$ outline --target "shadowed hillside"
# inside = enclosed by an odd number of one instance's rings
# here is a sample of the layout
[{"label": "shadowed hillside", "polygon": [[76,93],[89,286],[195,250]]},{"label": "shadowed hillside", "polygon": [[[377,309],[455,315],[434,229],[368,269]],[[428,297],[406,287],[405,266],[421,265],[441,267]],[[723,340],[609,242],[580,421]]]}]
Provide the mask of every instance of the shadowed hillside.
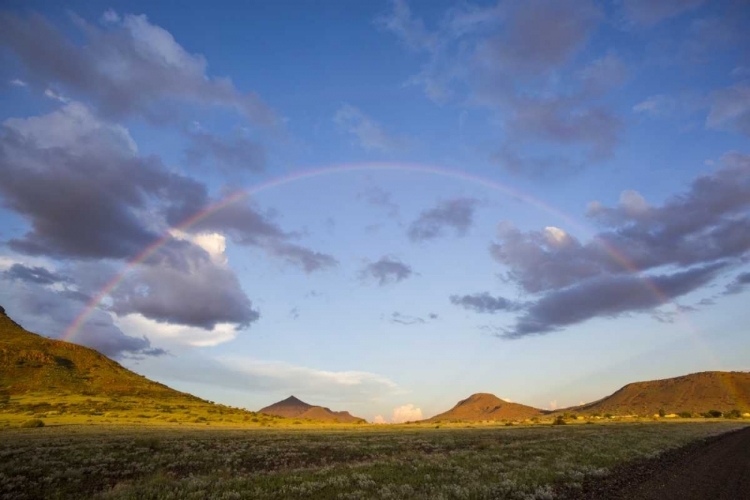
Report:
[{"label": "shadowed hillside", "polygon": [[492,394],[484,393],[477,393],[459,402],[450,410],[435,416],[427,420],[428,422],[449,421],[457,420],[466,421],[499,420],[512,420],[536,417],[546,414],[542,410],[521,404],[504,401]]},{"label": "shadowed hillside", "polygon": [[364,419],[353,416],[346,411],[340,411],[336,412],[324,407],[311,405],[300,400],[294,396],[290,396],[289,398],[261,409],[259,413],[278,416],[287,418],[306,419],[322,421],[336,421],[342,423],[365,423]]},{"label": "shadowed hillside", "polygon": [[651,415],[663,410],[668,414],[684,412],[703,413],[713,410],[725,412],[737,409],[743,412],[750,411],[750,372],[725,372],[713,371],[696,373],[668,379],[633,383],[626,385],[611,395],[595,402],[567,409],[589,414],[596,413]]}]

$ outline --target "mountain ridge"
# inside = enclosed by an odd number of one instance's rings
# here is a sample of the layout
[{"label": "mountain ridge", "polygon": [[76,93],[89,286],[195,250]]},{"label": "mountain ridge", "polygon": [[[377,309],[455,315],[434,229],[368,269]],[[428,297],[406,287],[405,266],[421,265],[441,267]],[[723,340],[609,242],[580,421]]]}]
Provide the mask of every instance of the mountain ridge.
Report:
[{"label": "mountain ridge", "polygon": [[366,422],[365,419],[351,415],[348,411],[333,411],[326,407],[311,405],[299,399],[292,395],[286,399],[260,409],[259,413],[287,418],[305,419],[327,421],[337,421],[341,423],[353,423]]}]

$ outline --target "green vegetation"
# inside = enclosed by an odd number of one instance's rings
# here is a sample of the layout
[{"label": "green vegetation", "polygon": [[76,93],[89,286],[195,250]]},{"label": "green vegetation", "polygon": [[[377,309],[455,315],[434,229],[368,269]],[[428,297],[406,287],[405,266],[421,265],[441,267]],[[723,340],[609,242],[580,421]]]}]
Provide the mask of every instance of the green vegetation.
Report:
[{"label": "green vegetation", "polygon": [[297,426],[281,430],[256,428],[252,430],[234,429],[162,427],[63,426],[0,431],[0,499],[64,499],[97,498],[102,500],[151,499],[386,499],[398,498],[433,499],[551,498],[556,484],[579,485],[585,476],[604,474],[613,466],[624,461],[648,457],[690,441],[741,427],[744,421],[679,422],[673,423],[603,423],[599,425],[569,425],[493,426],[466,428],[437,428],[421,425],[380,426],[356,425],[313,429]]}]

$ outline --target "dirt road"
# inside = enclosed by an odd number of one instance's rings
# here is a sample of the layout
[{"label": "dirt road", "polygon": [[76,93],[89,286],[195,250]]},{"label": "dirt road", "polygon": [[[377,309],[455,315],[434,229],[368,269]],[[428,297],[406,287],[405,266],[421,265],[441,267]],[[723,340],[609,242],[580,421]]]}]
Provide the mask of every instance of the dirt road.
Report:
[{"label": "dirt road", "polygon": [[668,452],[658,458],[623,466],[607,477],[584,482],[582,491],[560,491],[560,498],[566,499],[647,500],[705,500],[750,500],[750,427],[719,436]]}]

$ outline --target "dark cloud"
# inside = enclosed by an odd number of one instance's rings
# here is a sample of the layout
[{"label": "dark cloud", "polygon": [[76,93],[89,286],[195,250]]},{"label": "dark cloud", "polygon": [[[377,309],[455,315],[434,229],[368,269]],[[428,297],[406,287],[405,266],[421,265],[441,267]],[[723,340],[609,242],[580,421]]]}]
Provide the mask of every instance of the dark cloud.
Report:
[{"label": "dark cloud", "polygon": [[[5,306],[9,315],[20,322],[27,330],[58,339],[88,305],[87,296],[70,290],[58,291],[38,283],[26,281],[21,283],[14,283],[12,287],[0,286],[0,299]],[[91,347],[108,356],[116,359],[134,356],[159,356],[167,353],[162,349],[153,347],[147,337],[132,337],[125,334],[113,323],[112,318],[107,312],[95,308],[87,314],[72,341]]]},{"label": "dark cloud", "polygon": [[241,93],[228,78],[212,77],[206,74],[207,62],[203,56],[189,53],[179,45],[168,31],[150,23],[144,15],[111,16],[103,28],[90,25],[77,16],[73,16],[74,25],[79,29],[75,36],[83,41],[79,45],[44,18],[34,14],[24,18],[7,12],[0,15],[0,43],[16,54],[26,69],[26,78],[31,84],[44,88],[51,84],[61,87],[65,92],[74,96],[81,94],[95,101],[99,109],[108,116],[115,117],[137,114],[156,122],[173,119],[178,116],[178,103],[189,103],[205,106],[217,106],[233,110],[262,125],[273,126],[279,122],[277,115],[253,92]]},{"label": "dark cloud", "polygon": [[145,208],[149,198],[170,182],[170,175],[155,158],[142,159],[134,156],[131,138],[124,129],[99,122],[86,107],[78,103],[72,103],[48,115],[25,119],[7,119],[0,134],[0,192],[8,207],[31,221],[32,229],[23,238],[9,241],[11,248],[23,253],[70,257],[99,258],[103,257],[124,258],[134,256],[158,236],[140,221],[136,212]]},{"label": "dark cloud", "polygon": [[68,282],[69,278],[50,271],[48,269],[39,266],[31,267],[16,263],[11,266],[8,270],[4,271],[3,275],[6,279],[13,280],[19,280],[44,285]]},{"label": "dark cloud", "polygon": [[499,242],[490,245],[491,256],[509,268],[508,276],[528,292],[534,293],[563,288],[584,279],[604,275],[643,271],[669,265],[683,267],[706,264],[720,260],[741,257],[750,250],[750,218],[747,213],[750,203],[750,156],[730,152],[722,158],[722,167],[714,172],[696,178],[686,192],[670,198],[660,206],[651,205],[636,191],[624,191],[616,207],[610,208],[596,202],[589,205],[588,215],[602,225],[602,230],[589,242],[585,244],[559,228],[549,227],[542,231],[522,232],[510,226],[503,226],[499,232]]},{"label": "dark cloud", "polygon": [[225,174],[230,175],[242,172],[260,172],[265,169],[266,159],[265,149],[261,144],[241,135],[236,135],[229,138],[224,138],[214,135],[202,130],[188,132],[190,144],[185,153],[188,163],[195,166],[208,165]]},{"label": "dark cloud", "polygon": [[727,266],[725,262],[712,264],[670,274],[638,276],[639,275],[600,276],[563,289],[551,291],[529,306],[517,321],[516,325],[501,336],[508,338],[518,338],[534,334],[543,334],[558,330],[566,326],[582,322],[595,317],[614,317],[630,312],[640,312],[647,311],[708,284]]},{"label": "dark cloud", "polygon": [[302,246],[287,242],[279,241],[272,241],[262,247],[275,256],[283,259],[292,264],[301,268],[307,273],[332,268],[338,266],[338,260],[331,255],[315,251]]},{"label": "dark cloud", "polygon": [[130,271],[111,293],[112,301],[111,310],[119,315],[137,313],[158,322],[193,326],[211,330],[219,323],[232,323],[238,328],[246,327],[259,318],[259,313],[252,308],[252,304],[243,291],[236,276],[229,268],[214,262],[205,250],[188,242],[175,240],[170,242],[145,263]]},{"label": "dark cloud", "polygon": [[466,295],[452,295],[450,298],[451,303],[479,313],[494,313],[502,311],[516,311],[522,306],[517,303],[502,297],[493,297],[488,292]]},{"label": "dark cloud", "polygon": [[744,291],[748,288],[750,288],[750,272],[745,272],[737,275],[733,281],[727,285],[724,294],[730,295],[731,294],[736,294],[740,293]]},{"label": "dark cloud", "polygon": [[703,4],[705,0],[623,0],[623,5],[627,16],[633,21],[639,24],[648,25],[653,25],[665,19],[676,16],[688,11],[696,8]]},{"label": "dark cloud", "polygon": [[458,236],[464,236],[472,225],[474,212],[479,201],[469,198],[457,198],[438,202],[436,207],[423,211],[418,218],[409,226],[408,235],[412,241],[422,241],[436,238],[442,236],[447,228],[453,229]]},{"label": "dark cloud", "polygon": [[370,278],[375,278],[381,286],[391,283],[399,282],[410,277],[413,273],[412,267],[388,256],[383,256],[379,260],[364,267],[360,274],[361,278],[365,279]]}]

